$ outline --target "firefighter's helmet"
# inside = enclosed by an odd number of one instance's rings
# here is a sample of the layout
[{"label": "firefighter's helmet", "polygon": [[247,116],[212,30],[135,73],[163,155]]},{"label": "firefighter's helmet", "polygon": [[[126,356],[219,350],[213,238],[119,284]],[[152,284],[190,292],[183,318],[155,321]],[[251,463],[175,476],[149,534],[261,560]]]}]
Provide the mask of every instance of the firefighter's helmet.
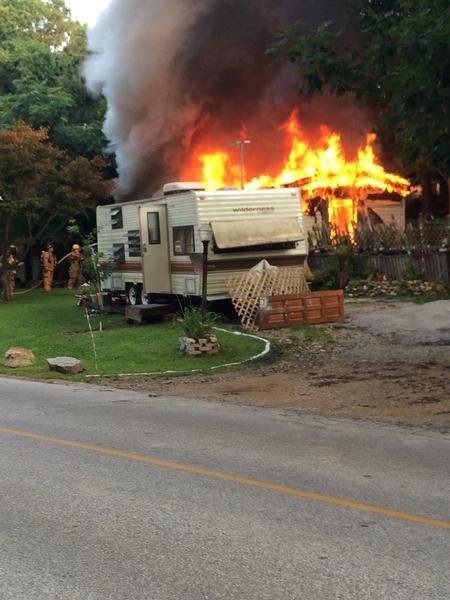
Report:
[{"label": "firefighter's helmet", "polygon": [[73,244],[72,249],[73,251],[77,251],[81,249],[80,245],[78,244]]}]

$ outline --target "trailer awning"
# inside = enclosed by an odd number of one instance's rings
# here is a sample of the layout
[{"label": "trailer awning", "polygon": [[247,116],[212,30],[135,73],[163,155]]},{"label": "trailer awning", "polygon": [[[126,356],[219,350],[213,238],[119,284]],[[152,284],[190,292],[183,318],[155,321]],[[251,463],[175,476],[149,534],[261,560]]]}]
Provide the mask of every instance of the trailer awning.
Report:
[{"label": "trailer awning", "polygon": [[220,250],[278,244],[301,241],[306,238],[300,224],[296,218],[274,218],[272,219],[262,219],[227,221],[216,221],[211,223],[211,227],[213,232],[216,246]]}]

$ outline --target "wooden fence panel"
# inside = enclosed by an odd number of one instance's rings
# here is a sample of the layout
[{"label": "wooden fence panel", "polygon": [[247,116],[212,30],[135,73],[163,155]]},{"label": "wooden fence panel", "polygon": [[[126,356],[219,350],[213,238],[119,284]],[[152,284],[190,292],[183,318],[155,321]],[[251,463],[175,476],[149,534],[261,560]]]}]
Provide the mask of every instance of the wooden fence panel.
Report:
[{"label": "wooden fence panel", "polygon": [[[443,282],[450,283],[450,253],[446,251],[433,251],[433,252],[411,255],[402,254],[394,255],[355,255],[353,259],[353,275],[360,277],[364,277],[371,272],[375,272],[384,273],[388,279],[397,280],[403,279],[406,270],[411,261],[416,268],[419,278],[428,281]],[[324,269],[327,262],[335,259],[330,255],[311,255],[308,260],[309,265],[313,271],[320,271]]]}]

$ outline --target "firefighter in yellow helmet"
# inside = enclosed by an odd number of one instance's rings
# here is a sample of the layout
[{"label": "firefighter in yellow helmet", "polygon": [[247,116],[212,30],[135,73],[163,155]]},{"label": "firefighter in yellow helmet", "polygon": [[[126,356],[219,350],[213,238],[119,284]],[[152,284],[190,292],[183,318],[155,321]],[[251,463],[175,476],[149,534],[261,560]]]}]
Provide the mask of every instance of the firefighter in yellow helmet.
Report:
[{"label": "firefighter in yellow helmet", "polygon": [[18,268],[24,264],[18,261],[17,256],[17,249],[15,245],[10,245],[6,253],[2,258],[1,263],[2,270],[1,280],[3,289],[4,299],[7,303],[11,301],[14,293],[16,273]]},{"label": "firefighter in yellow helmet", "polygon": [[69,277],[68,284],[67,288],[70,290],[75,289],[79,289],[83,281],[82,268],[82,263],[84,259],[82,254],[80,245],[76,244],[73,244],[72,251],[69,256],[69,260],[70,264],[69,269]]},{"label": "firefighter in yellow helmet", "polygon": [[43,273],[43,287],[46,292],[51,292],[54,273],[57,263],[56,257],[53,244],[49,242],[47,245],[47,249],[43,251],[41,256]]}]

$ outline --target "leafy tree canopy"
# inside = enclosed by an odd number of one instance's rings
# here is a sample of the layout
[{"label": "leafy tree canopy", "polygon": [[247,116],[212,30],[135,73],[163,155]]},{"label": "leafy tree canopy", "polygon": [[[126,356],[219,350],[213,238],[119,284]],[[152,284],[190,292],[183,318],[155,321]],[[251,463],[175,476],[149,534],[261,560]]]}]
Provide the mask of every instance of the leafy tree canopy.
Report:
[{"label": "leafy tree canopy", "polygon": [[115,175],[110,161],[101,156],[106,142],[101,130],[105,109],[104,102],[94,100],[87,94],[81,74],[82,65],[87,53],[86,28],[72,19],[64,0],[0,0],[0,215],[0,246],[13,242],[23,242],[28,250],[35,244],[43,244],[48,237],[57,241],[66,235],[67,221],[73,218],[92,228],[95,221],[94,206],[110,197],[112,184],[104,179]]},{"label": "leafy tree canopy", "polygon": [[0,0],[0,40],[3,42],[26,35],[30,38],[38,40],[50,46],[59,47],[67,40],[67,35],[71,33],[68,24],[78,25],[70,20],[70,11],[66,6],[64,0],[49,0],[45,3],[41,0]]},{"label": "leafy tree canopy", "polygon": [[17,121],[23,121],[37,128],[44,127],[48,129],[50,140],[73,155],[81,155],[91,158],[102,152],[106,142],[101,130],[105,109],[105,102],[92,99],[86,92],[81,72],[87,49],[86,28],[70,18],[70,12],[63,0],[0,0],[0,127],[12,127]]},{"label": "leafy tree canopy", "polygon": [[332,23],[325,23],[314,33],[303,33],[300,24],[289,29],[281,35],[272,51],[288,58],[297,65],[302,78],[302,91],[313,95],[329,90],[338,95],[352,93],[360,103],[369,108],[374,116],[376,128],[387,152],[400,158],[405,174],[425,179],[431,172],[450,179],[450,3],[446,0],[349,0],[357,17],[358,31],[334,32]]},{"label": "leafy tree canopy", "polygon": [[2,216],[0,223],[0,239],[5,246],[12,241],[23,241],[29,249],[35,243],[44,243],[47,238],[58,239],[58,235],[63,235],[69,220],[74,217],[91,216],[96,205],[107,198],[111,193],[111,182],[103,179],[103,171],[106,161],[102,157],[98,156],[90,160],[80,156],[73,158],[49,141],[47,129],[34,129],[20,122],[13,128],[0,130],[0,212]]}]

